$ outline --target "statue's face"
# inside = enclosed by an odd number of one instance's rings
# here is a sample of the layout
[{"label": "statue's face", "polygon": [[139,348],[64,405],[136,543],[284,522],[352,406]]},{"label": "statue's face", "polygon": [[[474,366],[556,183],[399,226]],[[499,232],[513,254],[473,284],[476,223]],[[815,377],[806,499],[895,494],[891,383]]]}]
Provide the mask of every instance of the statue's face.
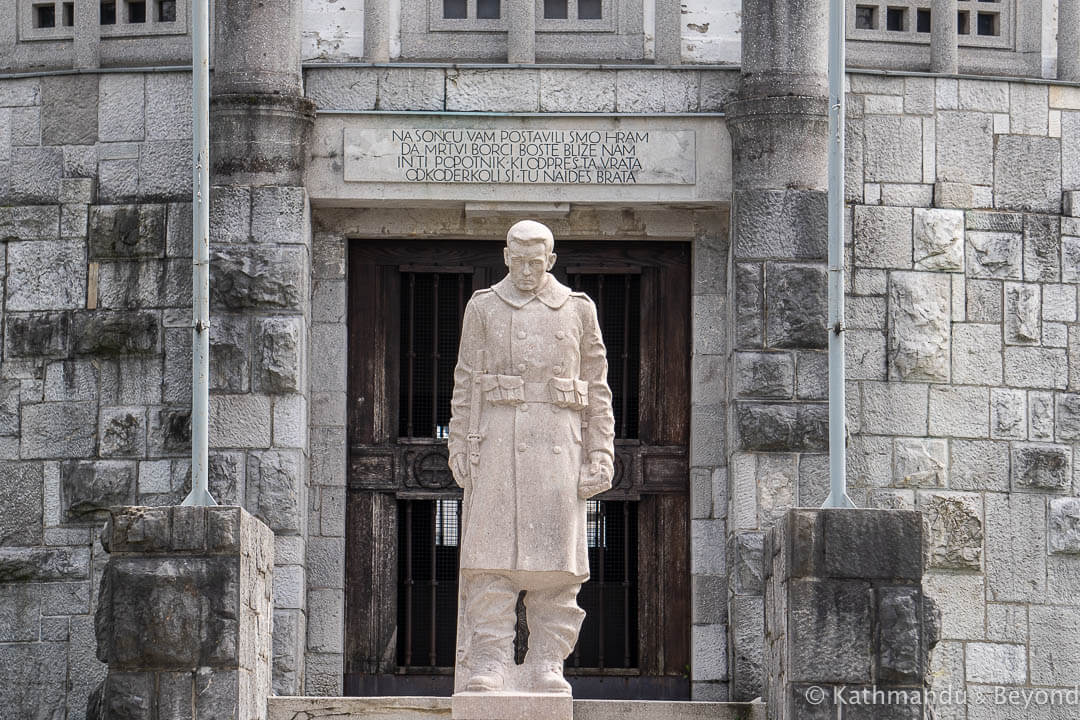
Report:
[{"label": "statue's face", "polygon": [[545,272],[549,271],[554,265],[556,258],[554,253],[548,253],[543,242],[522,243],[511,241],[504,250],[504,260],[509,270],[511,281],[516,288],[523,292],[536,292],[540,288],[543,281]]}]

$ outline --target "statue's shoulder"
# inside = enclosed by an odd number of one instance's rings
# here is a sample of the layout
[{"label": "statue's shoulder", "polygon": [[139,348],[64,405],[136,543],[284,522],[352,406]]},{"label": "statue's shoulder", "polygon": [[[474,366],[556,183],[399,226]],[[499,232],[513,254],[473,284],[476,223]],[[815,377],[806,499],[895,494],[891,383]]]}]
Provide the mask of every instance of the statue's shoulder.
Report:
[{"label": "statue's shoulder", "polygon": [[594,302],[585,292],[577,291],[571,291],[569,294],[568,301],[574,304],[577,309],[584,310],[594,307]]}]

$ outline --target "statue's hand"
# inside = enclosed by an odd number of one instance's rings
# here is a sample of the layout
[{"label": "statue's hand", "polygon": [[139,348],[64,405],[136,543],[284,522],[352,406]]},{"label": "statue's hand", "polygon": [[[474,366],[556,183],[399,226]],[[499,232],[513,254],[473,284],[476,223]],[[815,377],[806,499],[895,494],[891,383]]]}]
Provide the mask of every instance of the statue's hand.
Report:
[{"label": "statue's hand", "polygon": [[470,466],[467,454],[459,453],[450,458],[449,465],[455,481],[462,488],[468,489],[471,479]]},{"label": "statue's hand", "polygon": [[614,469],[611,457],[604,451],[591,451],[589,458],[589,464],[582,466],[579,476],[578,491],[579,498],[588,499],[611,488],[612,481],[614,473]]}]

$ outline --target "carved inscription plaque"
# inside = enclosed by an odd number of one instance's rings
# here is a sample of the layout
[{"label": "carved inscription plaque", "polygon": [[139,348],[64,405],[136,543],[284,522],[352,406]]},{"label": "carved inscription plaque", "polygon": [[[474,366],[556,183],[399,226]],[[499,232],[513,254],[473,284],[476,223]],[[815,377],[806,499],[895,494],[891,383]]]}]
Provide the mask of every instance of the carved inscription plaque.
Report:
[{"label": "carved inscription plaque", "polygon": [[417,129],[344,129],[344,179],[349,182],[416,183],[547,184],[622,185],[687,185],[696,183],[695,131],[528,129]]}]

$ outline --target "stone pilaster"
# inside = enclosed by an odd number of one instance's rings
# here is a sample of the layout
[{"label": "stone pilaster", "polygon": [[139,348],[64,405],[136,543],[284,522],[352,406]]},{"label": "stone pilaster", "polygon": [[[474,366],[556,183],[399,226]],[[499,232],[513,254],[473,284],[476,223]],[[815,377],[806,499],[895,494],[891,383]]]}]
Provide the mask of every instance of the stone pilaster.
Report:
[{"label": "stone pilaster", "polygon": [[266,698],[271,694],[272,571],[274,552],[273,534],[265,525],[239,507],[173,507],[113,507],[101,540],[111,555],[103,575],[95,620],[99,659],[109,666],[107,678],[91,700],[90,718],[142,720],[263,720],[266,716]]},{"label": "stone pilaster", "polygon": [[764,531],[790,507],[814,501],[803,486],[823,483],[827,444],[826,361],[827,139],[827,2],[823,0],[745,0],[742,18],[742,76],[733,100],[725,106],[732,143],[734,197],[730,276],[729,447],[728,579],[731,638],[731,699],[742,700],[761,695],[763,682],[761,552]]},{"label": "stone pilaster", "polygon": [[767,666],[766,699],[769,720],[839,717],[838,706],[859,705],[867,717],[924,718],[926,710],[919,701],[930,680],[929,652],[938,639],[938,612],[923,592],[924,554],[923,519],[919,511],[846,509],[789,511],[765,536],[765,633]]}]

